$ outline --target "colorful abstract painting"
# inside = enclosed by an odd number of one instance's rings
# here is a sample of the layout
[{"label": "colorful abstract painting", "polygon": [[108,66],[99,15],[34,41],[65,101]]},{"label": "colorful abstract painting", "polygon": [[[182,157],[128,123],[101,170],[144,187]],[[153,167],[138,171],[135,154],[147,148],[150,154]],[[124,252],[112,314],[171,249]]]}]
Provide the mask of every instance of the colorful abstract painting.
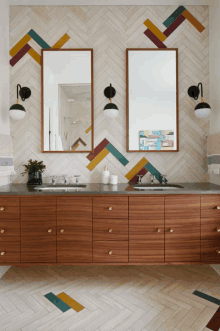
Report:
[{"label": "colorful abstract painting", "polygon": [[159,131],[153,130],[145,130],[139,132],[139,149],[142,150],[150,151],[155,150],[173,150],[174,148],[174,141],[175,137],[174,135],[174,131],[170,130],[157,130]]}]

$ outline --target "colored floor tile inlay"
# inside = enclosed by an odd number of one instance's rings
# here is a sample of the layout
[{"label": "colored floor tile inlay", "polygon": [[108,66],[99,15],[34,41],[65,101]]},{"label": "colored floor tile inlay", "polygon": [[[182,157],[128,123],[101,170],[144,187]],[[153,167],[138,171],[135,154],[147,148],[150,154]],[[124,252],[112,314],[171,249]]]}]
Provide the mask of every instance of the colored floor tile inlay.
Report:
[{"label": "colored floor tile inlay", "polygon": [[77,312],[79,312],[84,309],[84,306],[83,306],[79,303],[63,292],[57,295],[57,296],[51,292],[47,294],[46,293],[45,297],[58,308],[63,312],[65,312],[72,308],[73,309]]}]

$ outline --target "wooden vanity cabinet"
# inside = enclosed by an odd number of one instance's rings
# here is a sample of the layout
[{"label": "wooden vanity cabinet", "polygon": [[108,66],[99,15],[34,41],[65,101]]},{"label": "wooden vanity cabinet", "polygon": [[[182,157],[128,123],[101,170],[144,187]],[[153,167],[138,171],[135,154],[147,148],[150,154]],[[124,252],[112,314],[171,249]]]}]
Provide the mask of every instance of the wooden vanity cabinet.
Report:
[{"label": "wooden vanity cabinet", "polygon": [[58,197],[57,200],[57,263],[67,262],[72,263],[92,262],[92,197]]},{"label": "wooden vanity cabinet", "polygon": [[21,262],[29,262],[33,263],[36,262],[49,263],[56,262],[56,197],[50,196],[36,196],[34,197],[25,197],[21,198]]},{"label": "wooden vanity cabinet", "polygon": [[200,262],[200,233],[201,229],[200,222],[200,196],[194,195],[187,196],[175,195],[170,196],[166,196],[165,199],[165,262]]}]

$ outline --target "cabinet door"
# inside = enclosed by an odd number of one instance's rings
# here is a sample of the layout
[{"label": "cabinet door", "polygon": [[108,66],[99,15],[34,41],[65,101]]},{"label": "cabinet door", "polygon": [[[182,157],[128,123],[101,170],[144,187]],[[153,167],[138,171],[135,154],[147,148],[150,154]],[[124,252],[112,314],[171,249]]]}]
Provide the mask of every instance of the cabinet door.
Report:
[{"label": "cabinet door", "polygon": [[145,263],[150,262],[164,262],[164,197],[130,197],[129,200],[129,262],[141,262]]},{"label": "cabinet door", "polygon": [[57,263],[70,262],[80,263],[83,262],[92,262],[92,197],[58,197],[57,200]]},{"label": "cabinet door", "polygon": [[165,197],[165,262],[187,262],[200,261],[200,233],[201,229],[200,222],[200,196],[171,196]]},{"label": "cabinet door", "polygon": [[37,196],[35,197],[29,197],[21,198],[21,262],[40,262],[44,263],[51,262],[56,262],[56,197],[46,197],[48,196],[41,197]]}]

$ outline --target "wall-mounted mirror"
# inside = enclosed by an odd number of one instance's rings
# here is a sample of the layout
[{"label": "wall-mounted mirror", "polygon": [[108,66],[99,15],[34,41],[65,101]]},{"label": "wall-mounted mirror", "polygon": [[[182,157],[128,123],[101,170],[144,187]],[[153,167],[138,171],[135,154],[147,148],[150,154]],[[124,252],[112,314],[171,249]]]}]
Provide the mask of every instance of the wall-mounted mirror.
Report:
[{"label": "wall-mounted mirror", "polygon": [[127,152],[178,152],[178,49],[127,49]]},{"label": "wall-mounted mirror", "polygon": [[66,152],[70,153],[83,152],[93,152],[93,49],[44,49],[42,52],[42,152],[55,152],[62,153]]}]

